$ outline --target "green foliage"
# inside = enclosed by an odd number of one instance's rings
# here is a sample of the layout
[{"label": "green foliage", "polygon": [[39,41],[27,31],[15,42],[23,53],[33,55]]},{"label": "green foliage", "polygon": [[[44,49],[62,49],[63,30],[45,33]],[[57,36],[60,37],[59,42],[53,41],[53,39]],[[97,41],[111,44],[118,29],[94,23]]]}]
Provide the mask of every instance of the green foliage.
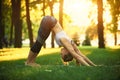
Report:
[{"label": "green foliage", "polygon": [[[18,59],[16,60],[0,61],[0,80],[119,80],[120,78],[120,56],[119,51],[120,53],[120,48],[118,49],[113,49],[109,48],[105,49],[100,49],[93,47],[80,47],[80,50],[96,64],[99,65],[103,65],[101,66],[92,67],[80,66],[76,66],[73,60],[69,66],[63,66],[62,62],[60,58],[59,51],[58,49],[42,49],[42,53],[38,56],[36,61],[42,66],[39,68],[35,68],[29,67],[24,65],[25,59],[18,57]],[[13,53],[9,53],[11,50],[6,50],[8,51],[3,50],[3,52],[1,52],[0,51],[0,56],[1,58],[10,54],[12,58],[12,56],[14,57],[18,55],[17,53],[24,50],[24,53],[22,53],[19,55],[27,54],[24,49],[16,49],[19,51],[14,52],[14,49],[12,49],[12,52]],[[50,52],[49,54],[45,54],[48,52]],[[3,55],[1,55],[1,54],[5,54]]]},{"label": "green foliage", "polygon": [[86,29],[85,33],[90,40],[93,40],[98,34],[97,30],[97,26],[92,25],[90,26]]},{"label": "green foliage", "polygon": [[112,21],[109,25],[108,29],[113,33],[117,32],[118,28],[118,22],[119,18],[118,20],[120,13],[120,4],[119,6],[120,0],[107,0],[111,8],[110,9],[112,17]]},{"label": "green foliage", "polygon": [[91,46],[90,39],[87,34],[85,38],[85,39],[82,44],[84,46]]}]

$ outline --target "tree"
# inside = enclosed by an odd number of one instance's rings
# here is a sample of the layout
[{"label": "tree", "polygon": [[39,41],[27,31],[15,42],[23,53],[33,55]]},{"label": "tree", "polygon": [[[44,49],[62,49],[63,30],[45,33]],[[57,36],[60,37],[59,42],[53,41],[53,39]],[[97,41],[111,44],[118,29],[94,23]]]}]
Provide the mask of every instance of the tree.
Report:
[{"label": "tree", "polygon": [[[59,22],[63,29],[63,6],[64,0],[59,0],[60,5],[59,6]],[[60,46],[59,45],[59,47],[60,47]]]},{"label": "tree", "polygon": [[3,15],[2,11],[3,13],[2,8],[3,0],[0,0],[0,49],[4,48],[3,47],[2,43],[2,39],[4,36],[4,32],[5,30],[3,24]]},{"label": "tree", "polygon": [[[43,12],[43,16],[45,16],[45,0],[43,0],[43,6],[42,10]],[[43,47],[46,48],[46,42],[44,42]]]},{"label": "tree", "polygon": [[[11,13],[11,3],[7,0],[1,0],[0,3],[0,9],[1,7],[0,12],[0,38],[1,36],[0,42],[0,46],[2,47],[6,46],[4,47],[8,47],[9,42],[8,38],[9,40],[10,29],[11,19],[11,15],[10,17]],[[1,41],[1,39],[2,39],[2,40]]]},{"label": "tree", "polygon": [[30,18],[29,7],[29,0],[25,0],[26,4],[25,2],[26,6],[26,18],[28,29],[29,38],[30,42],[30,47],[32,47],[33,43],[33,36],[31,24]]},{"label": "tree", "polygon": [[15,35],[14,40],[14,46],[15,48],[19,48],[22,47],[22,20],[20,19],[21,11],[21,0],[11,0],[12,6],[12,13],[13,23]]},{"label": "tree", "polygon": [[11,21],[10,34],[10,40],[9,45],[12,46],[13,40],[13,28],[14,30],[13,23],[13,14],[11,17]]},{"label": "tree", "polygon": [[[43,16],[45,16],[45,10],[48,6],[50,9],[51,16],[55,16],[53,14],[53,6],[55,1],[53,0],[35,0],[37,1],[33,1],[30,3],[32,7],[37,8],[35,7],[37,3],[38,4],[42,4],[43,6],[42,10],[43,12]],[[54,34],[52,32],[52,34],[51,38],[52,36],[51,41],[51,46],[53,49],[54,45]],[[46,43],[44,43],[43,47],[45,48],[46,47]]]},{"label": "tree", "polygon": [[43,10],[43,16],[45,16],[45,0],[43,0],[43,7],[42,12]]},{"label": "tree", "polygon": [[97,0],[98,12],[98,42],[99,48],[105,48],[104,39],[104,34],[103,29],[104,31],[103,20],[103,1],[101,0]]},{"label": "tree", "polygon": [[[53,10],[54,0],[48,0],[48,4],[50,8],[51,14],[51,16],[55,16],[53,14]],[[51,47],[54,48],[55,47],[54,42],[54,33],[52,31],[51,40]]]},{"label": "tree", "polygon": [[63,28],[63,6],[64,0],[59,0],[60,5],[59,8],[59,22]]},{"label": "tree", "polygon": [[107,0],[111,7],[110,11],[111,11],[112,18],[112,22],[110,24],[109,29],[114,35],[114,45],[117,45],[117,37],[118,23],[118,18],[120,14],[120,3],[119,5],[120,1],[120,0]]}]

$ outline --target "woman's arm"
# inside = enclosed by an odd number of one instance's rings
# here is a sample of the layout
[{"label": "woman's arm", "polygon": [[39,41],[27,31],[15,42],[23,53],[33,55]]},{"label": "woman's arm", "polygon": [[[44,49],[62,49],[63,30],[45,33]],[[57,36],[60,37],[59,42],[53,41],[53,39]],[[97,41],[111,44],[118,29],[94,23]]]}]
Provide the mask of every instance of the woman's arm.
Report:
[{"label": "woman's arm", "polygon": [[93,62],[80,52],[80,50],[79,50],[74,42],[72,42],[72,47],[73,45],[75,52],[76,50],[76,53],[82,57],[83,57],[84,60],[88,63],[93,66],[96,66]]},{"label": "woman's arm", "polygon": [[82,64],[87,66],[91,66],[85,61],[84,60],[84,59],[76,53],[73,47],[69,41],[65,38],[64,38],[60,39],[60,40],[63,46],[64,47],[68,50],[75,59]]},{"label": "woman's arm", "polygon": [[85,55],[83,55],[77,47],[77,46],[72,40],[71,43],[73,47],[77,54],[81,56],[81,57],[85,57]]}]

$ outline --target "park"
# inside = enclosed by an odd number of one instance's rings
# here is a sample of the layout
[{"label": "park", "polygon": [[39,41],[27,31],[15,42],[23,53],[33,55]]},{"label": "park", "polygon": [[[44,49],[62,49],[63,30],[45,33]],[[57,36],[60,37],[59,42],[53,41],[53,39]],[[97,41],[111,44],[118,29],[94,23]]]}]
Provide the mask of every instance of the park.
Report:
[{"label": "park", "polygon": [[[120,4],[119,6],[120,0],[65,0],[0,0],[0,80],[120,80]],[[75,58],[66,65],[64,63],[61,54],[61,50],[64,46],[63,47],[55,43],[55,34],[52,30],[48,35],[49,35],[42,45],[40,45],[41,49],[35,59],[35,62],[41,66],[32,66],[26,65],[27,58],[32,47],[34,46],[38,36],[41,33],[38,33],[43,17],[48,15],[54,17],[60,24],[65,33],[72,39],[71,44],[72,46],[72,40],[76,44],[76,46],[82,53],[84,55],[89,58],[92,62],[96,64],[96,66],[87,66],[82,64],[78,65],[76,64],[76,60]],[[70,54],[73,52],[69,52]],[[46,31],[41,31],[44,32]]]},{"label": "park", "polygon": [[36,62],[40,64],[41,67],[38,67],[34,68],[29,66],[25,66],[24,63],[26,60],[28,54],[29,48],[25,48],[7,49],[0,50],[0,80],[34,80],[32,79],[37,80],[74,80],[96,80],[119,80],[120,78],[120,47],[109,48],[105,49],[99,49],[95,47],[80,47],[79,49],[96,64],[101,66],[92,67],[82,66],[78,66],[73,62],[75,61],[71,61],[68,66],[64,66],[61,59],[59,52],[60,52],[60,48],[52,48],[42,49],[36,60]]}]

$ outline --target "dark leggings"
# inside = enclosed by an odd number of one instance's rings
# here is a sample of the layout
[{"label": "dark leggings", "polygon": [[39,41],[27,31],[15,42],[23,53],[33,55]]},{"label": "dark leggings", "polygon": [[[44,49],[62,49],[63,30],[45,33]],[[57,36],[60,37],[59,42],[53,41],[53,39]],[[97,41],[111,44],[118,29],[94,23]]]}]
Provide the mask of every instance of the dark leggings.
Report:
[{"label": "dark leggings", "polygon": [[50,33],[52,28],[56,25],[57,21],[54,17],[50,16],[45,16],[42,20],[38,31],[38,35],[36,41],[32,47],[31,46],[31,51],[33,51],[35,53],[40,53],[38,52],[42,49],[41,48],[45,41],[48,37]]}]

